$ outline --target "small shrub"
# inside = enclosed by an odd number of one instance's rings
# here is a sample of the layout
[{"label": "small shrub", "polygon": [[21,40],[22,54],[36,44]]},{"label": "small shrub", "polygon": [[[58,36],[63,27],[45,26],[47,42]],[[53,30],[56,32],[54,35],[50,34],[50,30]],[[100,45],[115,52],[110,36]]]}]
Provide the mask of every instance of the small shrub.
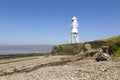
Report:
[{"label": "small shrub", "polygon": [[120,57],[120,48],[112,55],[115,57]]}]

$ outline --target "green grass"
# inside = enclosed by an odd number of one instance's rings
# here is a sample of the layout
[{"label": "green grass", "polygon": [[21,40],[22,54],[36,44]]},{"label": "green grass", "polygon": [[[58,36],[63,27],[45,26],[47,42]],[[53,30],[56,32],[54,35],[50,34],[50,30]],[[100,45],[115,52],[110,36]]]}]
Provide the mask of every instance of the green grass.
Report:
[{"label": "green grass", "polygon": [[113,57],[120,57],[120,34],[119,36],[112,37],[110,38],[100,40],[103,41],[109,42],[108,43],[112,48],[114,51]]},{"label": "green grass", "polygon": [[113,57],[120,57],[120,47],[113,55]]},{"label": "green grass", "polygon": [[79,43],[76,43],[78,44],[67,44],[54,46],[52,51],[51,54],[54,55],[73,55],[78,54],[81,50],[82,46],[81,45],[83,44]]}]

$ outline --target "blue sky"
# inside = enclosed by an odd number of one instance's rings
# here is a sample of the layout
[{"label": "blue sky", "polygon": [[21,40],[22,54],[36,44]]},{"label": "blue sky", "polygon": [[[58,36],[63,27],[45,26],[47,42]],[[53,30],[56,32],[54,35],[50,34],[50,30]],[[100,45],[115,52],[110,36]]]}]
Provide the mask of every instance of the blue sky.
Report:
[{"label": "blue sky", "polygon": [[70,27],[69,25],[73,16],[77,16],[80,27],[79,25],[79,37],[81,42],[88,41],[90,41],[98,39],[105,38],[113,36],[120,35],[120,0],[0,0],[0,44],[27,44],[62,44],[67,43],[69,42],[70,34]]}]

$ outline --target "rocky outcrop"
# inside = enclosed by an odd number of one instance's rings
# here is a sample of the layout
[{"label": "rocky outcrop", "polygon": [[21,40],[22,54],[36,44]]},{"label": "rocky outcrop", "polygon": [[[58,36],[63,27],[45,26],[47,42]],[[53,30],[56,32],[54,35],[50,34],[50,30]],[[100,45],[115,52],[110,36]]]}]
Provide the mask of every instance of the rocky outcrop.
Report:
[{"label": "rocky outcrop", "polygon": [[51,53],[53,55],[70,55],[79,54],[83,48],[84,44],[82,43],[78,43],[76,44],[70,44],[58,45],[54,46]]},{"label": "rocky outcrop", "polygon": [[51,54],[54,55],[71,55],[80,54],[82,52],[87,52],[91,53],[92,52],[97,52],[95,50],[100,48],[105,45],[107,45],[109,44],[105,41],[92,41],[92,42],[78,43],[73,44],[69,44],[57,45],[53,47]]},{"label": "rocky outcrop", "polygon": [[96,61],[107,61],[111,58],[110,57],[106,52],[105,54],[103,50],[100,50],[98,53],[98,57],[97,55]]}]

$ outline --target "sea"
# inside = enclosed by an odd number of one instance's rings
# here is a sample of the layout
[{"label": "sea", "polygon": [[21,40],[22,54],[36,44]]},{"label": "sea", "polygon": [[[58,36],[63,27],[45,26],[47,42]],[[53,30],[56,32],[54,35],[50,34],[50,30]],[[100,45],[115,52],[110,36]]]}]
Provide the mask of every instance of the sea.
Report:
[{"label": "sea", "polygon": [[22,54],[35,53],[47,53],[51,52],[52,49],[54,45],[0,45],[0,55],[9,54]]}]

